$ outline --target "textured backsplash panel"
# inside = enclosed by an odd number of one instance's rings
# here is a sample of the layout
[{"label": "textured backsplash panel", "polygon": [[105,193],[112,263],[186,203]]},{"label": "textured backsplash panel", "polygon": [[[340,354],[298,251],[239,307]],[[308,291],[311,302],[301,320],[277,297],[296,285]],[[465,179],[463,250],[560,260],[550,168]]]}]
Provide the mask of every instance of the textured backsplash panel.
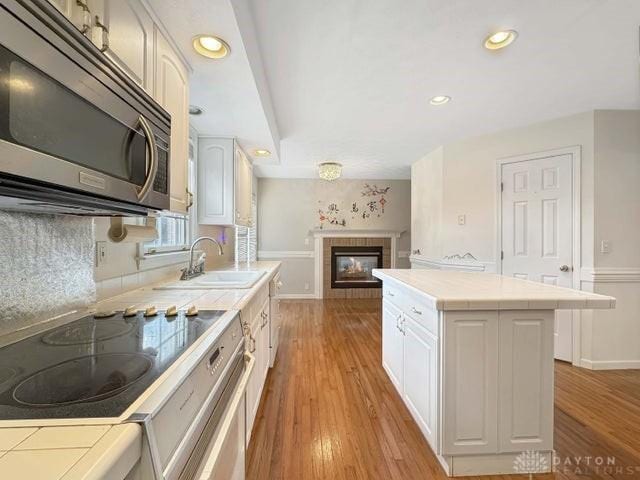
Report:
[{"label": "textured backsplash panel", "polygon": [[18,213],[0,211],[0,335],[13,331],[91,303],[95,300],[96,289],[93,275],[94,259],[94,239],[93,220],[89,218]]}]

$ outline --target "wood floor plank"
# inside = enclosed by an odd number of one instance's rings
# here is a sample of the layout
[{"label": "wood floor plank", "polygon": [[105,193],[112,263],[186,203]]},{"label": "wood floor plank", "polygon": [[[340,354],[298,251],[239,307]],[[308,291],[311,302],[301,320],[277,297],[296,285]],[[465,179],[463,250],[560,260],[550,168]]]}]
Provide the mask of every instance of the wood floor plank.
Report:
[{"label": "wood floor plank", "polygon": [[[353,480],[418,480],[447,478],[411,416],[381,366],[381,299],[333,299],[321,301],[283,301],[281,305],[283,316],[280,345],[275,367],[269,372],[247,456],[247,480]],[[538,480],[560,479],[565,480],[606,479],[625,480],[640,479],[640,371],[593,372],[557,362],[555,372],[555,449],[560,462],[555,473],[535,476]],[[529,476],[463,477],[467,479],[496,480],[523,479]],[[614,459],[614,465],[596,465],[596,458],[602,458],[605,463]]]}]

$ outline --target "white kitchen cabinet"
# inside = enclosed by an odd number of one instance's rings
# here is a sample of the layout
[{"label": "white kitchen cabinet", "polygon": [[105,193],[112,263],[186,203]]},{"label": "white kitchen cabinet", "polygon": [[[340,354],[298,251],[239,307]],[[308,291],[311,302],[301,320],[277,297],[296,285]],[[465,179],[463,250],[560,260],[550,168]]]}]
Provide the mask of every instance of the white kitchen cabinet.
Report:
[{"label": "white kitchen cabinet", "polygon": [[402,312],[394,305],[390,301],[384,300],[383,303],[382,328],[383,332],[382,337],[382,364],[397,390],[401,392],[403,383],[402,375],[403,371],[403,349],[404,337],[400,325],[402,321]]},{"label": "white kitchen cabinet", "polygon": [[152,95],[154,91],[154,26],[152,18],[139,0],[87,0],[92,16],[93,25],[91,38],[95,45],[99,48],[130,77]]},{"label": "white kitchen cabinet", "polygon": [[49,0],[49,2],[57,8],[63,15],[69,19],[74,26],[88,37],[90,38],[92,34],[93,17],[87,0]]},{"label": "white kitchen cabinet", "polygon": [[251,203],[253,171],[251,163],[233,138],[199,137],[198,171],[198,222],[202,224],[227,226],[234,225],[251,226]]},{"label": "white kitchen cabinet", "polygon": [[438,360],[438,339],[409,315],[403,314],[402,330],[404,335],[403,358],[403,399],[422,432],[433,449],[437,452],[437,439],[436,434],[437,430]]},{"label": "white kitchen cabinet", "polygon": [[170,177],[170,208],[172,212],[186,213],[189,207],[188,178],[189,120],[188,116],[189,98],[189,90],[187,70],[175,52],[159,30],[155,28],[156,61],[154,97],[171,115]]}]

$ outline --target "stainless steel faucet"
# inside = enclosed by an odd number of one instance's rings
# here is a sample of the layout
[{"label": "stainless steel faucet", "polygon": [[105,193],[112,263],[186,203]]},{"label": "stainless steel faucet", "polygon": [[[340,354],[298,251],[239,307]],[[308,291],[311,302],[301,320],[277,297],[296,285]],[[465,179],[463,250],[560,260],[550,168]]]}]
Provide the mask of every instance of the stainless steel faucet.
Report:
[{"label": "stainless steel faucet", "polygon": [[219,254],[220,256],[224,255],[223,247],[217,240],[211,237],[206,236],[202,236],[195,239],[192,243],[190,249],[190,259],[188,268],[182,269],[182,274],[180,280],[188,280],[198,276],[204,274],[204,255],[201,256],[195,266],[193,263],[194,261],[194,248],[196,244],[203,240],[208,240],[214,243],[218,246]]}]

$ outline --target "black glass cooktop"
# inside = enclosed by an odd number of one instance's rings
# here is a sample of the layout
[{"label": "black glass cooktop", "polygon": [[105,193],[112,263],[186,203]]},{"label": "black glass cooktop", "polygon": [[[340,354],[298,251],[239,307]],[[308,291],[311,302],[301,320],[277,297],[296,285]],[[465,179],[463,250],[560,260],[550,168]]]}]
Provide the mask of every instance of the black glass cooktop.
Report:
[{"label": "black glass cooktop", "polygon": [[201,311],[195,316],[187,316],[181,310],[176,316],[166,317],[163,311],[152,317],[144,317],[142,312],[126,319],[120,311],[106,318],[86,317],[4,347],[0,349],[0,419],[32,419],[118,417],[198,338],[223,315],[225,311]]}]

